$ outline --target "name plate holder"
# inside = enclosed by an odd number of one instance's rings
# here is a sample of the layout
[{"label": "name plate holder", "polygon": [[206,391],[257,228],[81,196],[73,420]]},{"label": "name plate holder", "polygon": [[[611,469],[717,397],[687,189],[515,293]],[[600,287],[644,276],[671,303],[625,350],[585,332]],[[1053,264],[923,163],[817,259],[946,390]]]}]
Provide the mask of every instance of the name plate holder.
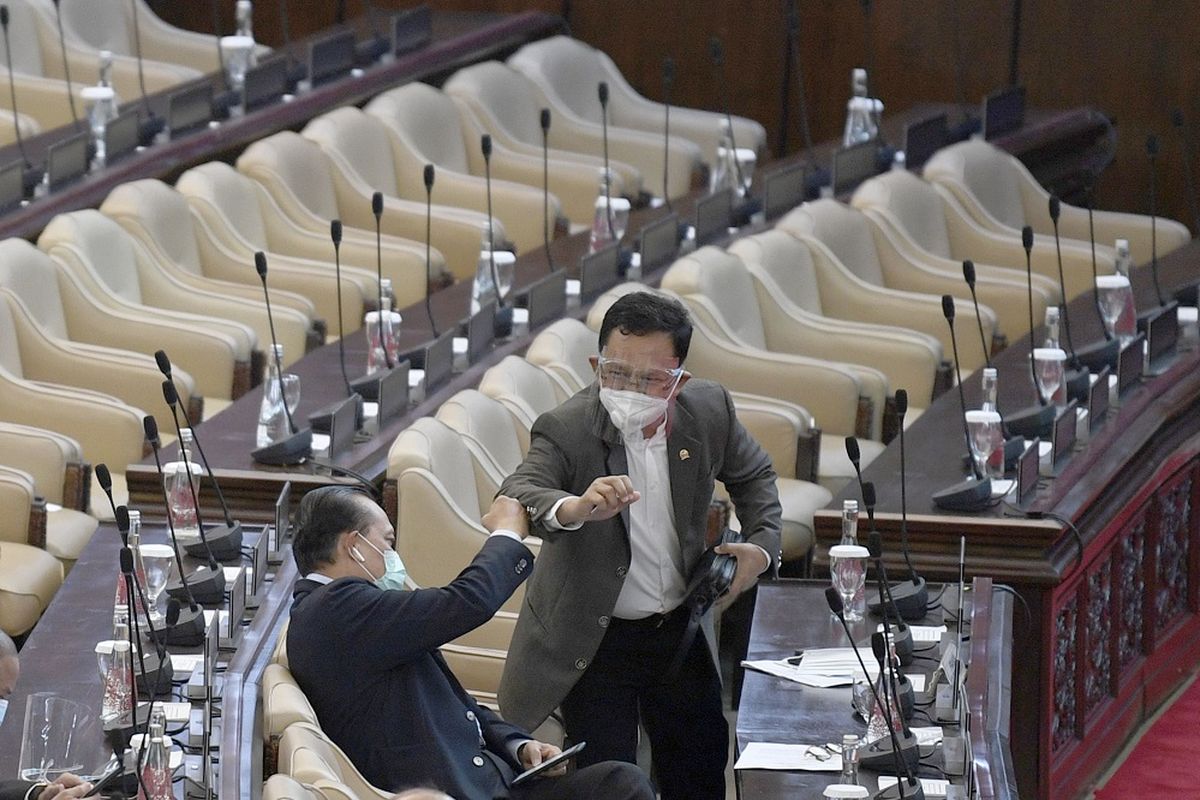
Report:
[{"label": "name plate holder", "polygon": [[871,140],[835,150],[832,161],[832,190],[835,197],[849,193],[861,183],[877,173],[877,155],[879,147],[878,141]]},{"label": "name plate holder", "polygon": [[252,549],[250,569],[250,585],[247,592],[246,603],[247,610],[255,610],[259,607],[267,571],[268,557],[267,547],[269,542],[268,527],[264,527]]},{"label": "name plate holder", "polygon": [[283,545],[286,541],[290,532],[290,497],[292,485],[289,480],[284,485],[276,499],[274,510],[274,524],[269,527],[266,534],[268,555],[267,560],[268,564],[275,565],[282,563],[283,557]]},{"label": "name plate holder", "polygon": [[8,211],[19,207],[24,198],[23,172],[24,168],[24,161],[19,159],[0,169],[0,212]]},{"label": "name plate holder", "polygon": [[266,60],[247,70],[244,81],[243,92],[243,108],[248,112],[265,106],[283,98],[288,89],[288,65],[286,56],[278,56]]},{"label": "name plate holder", "polygon": [[392,54],[397,56],[423,48],[432,41],[432,20],[430,7],[423,3],[417,6],[394,14],[391,19],[392,39]]},{"label": "name plate holder", "polygon": [[1144,371],[1145,351],[1145,334],[1140,334],[1121,349],[1118,361],[1118,380],[1117,391],[1118,397],[1137,384]]},{"label": "name plate holder", "polygon": [[88,136],[82,132],[68,137],[49,146],[47,153],[46,172],[48,188],[52,192],[79,179],[87,173],[89,165],[87,154]]},{"label": "name plate holder", "polygon": [[351,72],[356,62],[356,37],[353,30],[337,31],[311,43],[309,51],[309,79],[311,86],[315,87]]},{"label": "name plate holder", "polygon": [[733,220],[733,200],[732,189],[726,188],[700,199],[695,205],[695,243],[698,248],[719,237],[727,234]]},{"label": "name plate holder", "polygon": [[358,404],[359,400],[355,395],[341,401],[334,407],[331,417],[329,436],[328,457],[332,458],[352,447],[357,429]]},{"label": "name plate holder", "polygon": [[983,135],[986,140],[990,140],[1023,127],[1026,101],[1026,90],[1022,85],[994,91],[984,99],[982,112],[983,124]]},{"label": "name plate holder", "polygon": [[424,372],[423,383],[426,398],[433,391],[450,378],[453,372],[453,345],[454,331],[450,330],[444,333],[418,353],[419,362]]},{"label": "name plate holder", "polygon": [[793,164],[772,171],[766,174],[763,180],[764,186],[764,213],[767,220],[774,220],[802,203],[804,198],[805,182],[805,170],[803,164]]},{"label": "name plate holder", "polygon": [[614,242],[595,252],[580,258],[580,302],[585,303],[593,300],[606,290],[617,284],[620,278],[619,269],[619,244]]},{"label": "name plate holder", "polygon": [[1077,418],[1077,402],[1072,400],[1055,418],[1052,434],[1051,458],[1050,463],[1051,474],[1057,475],[1061,465],[1071,453],[1076,442]]},{"label": "name plate holder", "polygon": [[1017,501],[1019,505],[1032,498],[1036,491],[1039,477],[1040,446],[1041,440],[1035,437],[1022,453],[1017,462]]},{"label": "name plate holder", "polygon": [[486,356],[490,351],[495,338],[495,324],[498,307],[495,300],[490,300],[482,305],[479,311],[472,315],[467,321],[466,328],[467,349],[466,353],[468,365],[473,365]]},{"label": "name plate holder", "polygon": [[668,263],[674,259],[678,251],[678,215],[673,212],[662,218],[643,227],[639,235],[640,267],[643,275],[648,271]]},{"label": "name plate holder", "polygon": [[409,401],[409,383],[410,363],[407,359],[395,366],[380,382],[379,391],[377,417],[377,424],[380,430],[387,423],[401,414],[407,409]]},{"label": "name plate holder", "polygon": [[172,92],[168,97],[167,112],[167,125],[171,139],[206,126],[212,121],[212,104],[213,94],[212,85],[207,83]]},{"label": "name plate holder", "polygon": [[214,617],[214,621],[220,628],[219,649],[224,650],[236,650],[241,638],[242,628],[242,621],[245,614],[246,604],[246,567],[238,567],[236,576],[230,583],[226,614],[219,613]]},{"label": "name plate holder", "polygon": [[567,276],[565,270],[556,270],[540,279],[529,288],[525,295],[525,303],[528,317],[527,324],[529,331],[533,330],[544,324],[564,316],[566,308],[566,294]]},{"label": "name plate holder", "polygon": [[1148,367],[1146,371],[1153,375],[1162,374],[1171,365],[1178,340],[1178,303],[1170,302],[1148,322],[1146,331],[1147,339]]},{"label": "name plate holder", "polygon": [[1092,433],[1102,426],[1106,420],[1109,408],[1109,380],[1111,373],[1109,367],[1104,367],[1097,375],[1089,390],[1088,407],[1088,432]]}]

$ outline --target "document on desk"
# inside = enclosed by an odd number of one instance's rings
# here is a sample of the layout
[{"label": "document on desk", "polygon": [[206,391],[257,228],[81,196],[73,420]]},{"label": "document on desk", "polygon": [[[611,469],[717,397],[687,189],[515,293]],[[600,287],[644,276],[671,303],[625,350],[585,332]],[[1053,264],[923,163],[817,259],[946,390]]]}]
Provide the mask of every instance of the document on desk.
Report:
[{"label": "document on desk", "polygon": [[785,744],[761,742],[751,742],[746,745],[735,764],[735,769],[825,771],[840,772],[842,767],[840,755],[831,753],[822,745]]},{"label": "document on desk", "polygon": [[[922,789],[926,797],[946,797],[948,790],[949,782],[945,780],[921,778]],[[896,777],[887,775],[880,775],[878,778],[878,786],[881,791],[897,783]]]},{"label": "document on desk", "polygon": [[[945,625],[935,626],[909,625],[909,629],[914,643],[936,643],[941,641],[941,635],[947,632],[947,628]],[[877,629],[879,632],[883,632],[883,626],[881,622]]]},{"label": "document on desk", "polygon": [[[775,660],[743,661],[742,666],[806,685],[821,688],[850,685],[855,674],[862,675],[862,670],[851,648],[819,648],[806,650],[795,664],[797,658]],[[873,681],[878,675],[878,664],[868,661],[866,665],[869,676]]]}]

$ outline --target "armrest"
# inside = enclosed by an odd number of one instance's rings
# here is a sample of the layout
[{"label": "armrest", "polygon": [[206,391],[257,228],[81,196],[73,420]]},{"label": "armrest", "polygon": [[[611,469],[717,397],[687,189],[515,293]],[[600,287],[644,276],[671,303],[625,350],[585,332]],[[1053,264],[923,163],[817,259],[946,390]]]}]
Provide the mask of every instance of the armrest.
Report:
[{"label": "armrest", "polygon": [[[504,230],[520,252],[527,252],[543,246],[543,197],[541,191],[525,185],[501,179],[494,174],[491,182],[493,215],[502,222]],[[435,204],[472,210],[486,216],[487,210],[486,182],[484,178],[439,168],[436,173],[436,178],[432,194]],[[551,194],[548,212],[548,222],[552,233],[561,208],[557,198]]]},{"label": "armrest", "polygon": [[[1132,260],[1135,265],[1148,264],[1152,256],[1151,217],[1143,215],[1103,210],[1093,211],[1096,242],[1111,246],[1117,238],[1124,238],[1129,241]],[[1160,216],[1154,220],[1154,236],[1159,257],[1179,248],[1192,240],[1188,228],[1178,221]],[[1087,210],[1062,204],[1059,223],[1060,237],[1082,241],[1086,246],[1090,241]]]},{"label": "armrest", "polygon": [[38,490],[48,501],[81,511],[86,511],[88,477],[91,466],[82,461],[82,452],[79,444],[68,437],[43,429],[0,421],[0,464],[20,469],[29,474]]},{"label": "armrest", "polygon": [[20,544],[26,544],[41,549],[45,548],[47,516],[46,500],[39,496],[32,476],[22,470],[0,464],[0,520],[6,520],[0,526],[0,540]]},{"label": "armrest", "polygon": [[[691,190],[693,171],[701,161],[699,148],[688,140],[672,135],[666,154],[662,139],[645,133],[610,125],[608,132],[609,157],[630,164],[642,174],[645,189],[653,193],[661,191],[663,180],[663,167],[665,154],[668,172],[668,187],[672,197],[683,196]],[[552,148],[590,154],[603,152],[603,134],[601,127],[575,118],[568,118],[561,112],[555,115],[549,134],[549,143]]]},{"label": "armrest", "polygon": [[731,393],[738,420],[768,454],[778,475],[785,478],[808,477],[806,472],[797,473],[802,466],[799,456],[801,452],[801,440],[810,437],[810,415],[806,409],[784,401],[740,392]]}]

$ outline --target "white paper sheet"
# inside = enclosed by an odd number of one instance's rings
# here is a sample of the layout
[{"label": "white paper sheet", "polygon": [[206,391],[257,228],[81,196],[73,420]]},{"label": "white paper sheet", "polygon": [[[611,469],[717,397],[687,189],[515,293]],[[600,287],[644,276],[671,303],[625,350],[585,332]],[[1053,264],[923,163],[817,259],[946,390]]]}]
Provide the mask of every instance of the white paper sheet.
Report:
[{"label": "white paper sheet", "polygon": [[[949,782],[945,780],[920,778],[921,784],[926,797],[945,797],[948,790]],[[880,789],[885,789],[895,784],[897,780],[894,776],[880,775],[878,779],[878,785]]]},{"label": "white paper sheet", "polygon": [[841,755],[829,754],[829,759],[821,760],[812,756],[809,745],[752,742],[747,744],[735,764],[735,769],[792,770],[840,772],[842,767]]}]

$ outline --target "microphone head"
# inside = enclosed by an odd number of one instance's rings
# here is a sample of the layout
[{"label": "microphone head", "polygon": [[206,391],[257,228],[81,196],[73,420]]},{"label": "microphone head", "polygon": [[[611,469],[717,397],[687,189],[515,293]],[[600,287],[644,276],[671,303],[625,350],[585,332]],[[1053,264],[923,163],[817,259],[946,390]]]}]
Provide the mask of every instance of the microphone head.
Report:
[{"label": "microphone head", "polygon": [[606,106],[609,98],[609,91],[607,82],[601,81],[598,85],[598,94],[600,102],[603,108]]},{"label": "microphone head", "polygon": [[885,661],[887,651],[885,638],[883,633],[877,631],[871,635],[871,643],[872,651],[877,662],[881,664]]},{"label": "microphone head", "polygon": [[172,377],[172,365],[165,351],[160,349],[154,353],[154,357],[161,373],[169,379]]},{"label": "microphone head", "polygon": [[1028,252],[1032,249],[1034,241],[1034,234],[1031,226],[1026,225],[1022,229],[1022,247]]},{"label": "microphone head", "polygon": [[844,612],[844,602],[836,587],[830,586],[825,588],[825,596],[831,611],[836,615],[840,617]]},{"label": "microphone head", "polygon": [[869,533],[868,540],[868,550],[873,560],[881,558],[882,548],[881,535],[877,530],[873,530]]},{"label": "microphone head", "polygon": [[340,219],[332,219],[330,225],[330,233],[332,242],[336,245],[340,245],[343,235],[343,226]]},{"label": "microphone head", "polygon": [[164,399],[168,406],[174,409],[179,400],[176,388],[170,380],[164,380],[162,383],[162,391]]},{"label": "microphone head", "polygon": [[955,306],[953,297],[948,294],[942,295],[942,308],[945,319],[952,324],[955,318]]},{"label": "microphone head", "polygon": [[431,163],[425,165],[423,171],[423,181],[427,193],[431,191],[435,180],[435,166]]},{"label": "microphone head", "polygon": [[261,280],[265,283],[267,276],[268,269],[267,266],[267,259],[265,253],[262,251],[257,251],[254,255],[255,268]]},{"label": "microphone head", "polygon": [[858,464],[860,460],[860,448],[855,436],[847,436],[845,439],[845,449],[850,461],[854,464]]},{"label": "microphone head", "polygon": [[876,492],[873,482],[867,481],[862,486],[862,492],[865,509],[873,510],[876,504]]},{"label": "microphone head", "polygon": [[481,137],[481,150],[485,160],[490,159],[492,151],[492,139],[490,135],[485,133]]},{"label": "microphone head", "polygon": [[105,463],[97,463],[94,469],[94,473],[98,483],[104,492],[111,492],[112,485],[111,474],[108,467]]},{"label": "microphone head", "polygon": [[169,628],[177,624],[181,613],[181,605],[179,600],[173,596],[168,599],[166,614],[166,623]]},{"label": "microphone head", "polygon": [[543,132],[547,132],[550,128],[551,116],[550,108],[542,108],[540,111],[540,126]]},{"label": "microphone head", "polygon": [[119,556],[120,562],[120,570],[123,575],[132,575],[134,567],[134,562],[132,550],[127,545],[121,548]]},{"label": "microphone head", "polygon": [[1061,204],[1059,199],[1056,195],[1051,195],[1048,202],[1049,214],[1052,221],[1057,223],[1060,217],[1061,211]]},{"label": "microphone head", "polygon": [[709,51],[710,57],[714,65],[720,66],[723,62],[723,44],[721,38],[714,36],[709,39]]},{"label": "microphone head", "polygon": [[676,70],[676,66],[674,60],[669,57],[665,57],[663,63],[663,79],[666,84],[671,85],[674,81]]},{"label": "microphone head", "polygon": [[0,26],[7,28],[9,21],[9,10],[7,5],[0,5]]},{"label": "microphone head", "polygon": [[377,219],[382,215],[383,209],[383,196],[382,192],[375,191],[372,196],[372,213]]},{"label": "microphone head", "polygon": [[155,419],[152,415],[148,415],[143,418],[143,423],[146,440],[150,443],[153,448],[157,450],[159,446],[159,437],[157,424]]},{"label": "microphone head", "polygon": [[1182,110],[1179,108],[1175,108],[1171,114],[1172,125],[1177,128],[1183,128],[1184,124],[1184,118]]},{"label": "microphone head", "polygon": [[1147,137],[1146,144],[1146,149],[1149,156],[1153,157],[1158,155],[1159,149],[1159,144],[1157,136],[1152,134]]},{"label": "microphone head", "polygon": [[895,394],[895,408],[901,424],[908,408],[908,397],[906,389],[898,389]]},{"label": "microphone head", "polygon": [[125,505],[116,506],[115,513],[115,520],[118,528],[124,540],[130,529],[130,519],[128,509]]},{"label": "microphone head", "polygon": [[963,261],[962,268],[965,281],[972,290],[975,288],[976,280],[976,275],[975,266],[972,261],[968,259]]}]

